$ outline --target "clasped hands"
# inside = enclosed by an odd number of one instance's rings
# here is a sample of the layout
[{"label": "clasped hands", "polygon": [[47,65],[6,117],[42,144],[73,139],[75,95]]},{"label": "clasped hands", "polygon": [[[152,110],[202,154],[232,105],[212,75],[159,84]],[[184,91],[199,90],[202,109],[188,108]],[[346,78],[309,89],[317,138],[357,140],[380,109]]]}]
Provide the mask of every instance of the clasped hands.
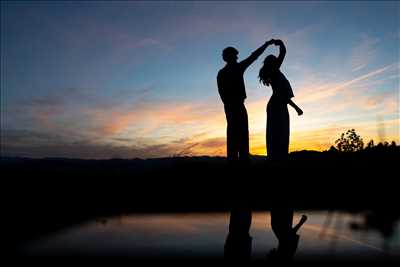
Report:
[{"label": "clasped hands", "polygon": [[283,43],[282,40],[278,39],[272,39],[268,41],[264,44],[266,44],[268,46],[273,44],[277,46],[281,45]]}]

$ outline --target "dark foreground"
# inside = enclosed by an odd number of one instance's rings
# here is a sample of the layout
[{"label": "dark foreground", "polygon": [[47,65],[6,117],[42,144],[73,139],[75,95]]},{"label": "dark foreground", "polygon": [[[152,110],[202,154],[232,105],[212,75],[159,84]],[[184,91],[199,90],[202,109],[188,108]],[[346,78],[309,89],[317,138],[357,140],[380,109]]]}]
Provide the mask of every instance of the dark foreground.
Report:
[{"label": "dark foreground", "polygon": [[369,223],[374,227],[390,228],[391,223],[399,219],[400,213],[398,206],[398,165],[400,161],[399,147],[389,151],[369,153],[347,154],[311,152],[292,153],[287,165],[278,165],[270,162],[264,157],[253,157],[250,167],[228,166],[224,158],[199,157],[172,158],[145,160],[94,160],[1,158],[2,177],[5,182],[8,215],[13,244],[56,230],[69,225],[100,216],[125,213],[229,211],[234,204],[241,203],[248,205],[254,210],[267,210],[272,206],[292,206],[297,209],[330,210],[344,210],[352,212],[370,212]]}]

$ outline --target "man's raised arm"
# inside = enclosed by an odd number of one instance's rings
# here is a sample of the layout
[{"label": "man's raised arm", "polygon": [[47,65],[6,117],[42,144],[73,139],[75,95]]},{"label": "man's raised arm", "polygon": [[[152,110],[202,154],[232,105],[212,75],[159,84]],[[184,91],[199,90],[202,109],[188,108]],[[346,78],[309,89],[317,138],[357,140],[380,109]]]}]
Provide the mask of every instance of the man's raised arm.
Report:
[{"label": "man's raised arm", "polygon": [[260,47],[256,50],[248,57],[239,63],[241,64],[245,67],[243,68],[246,69],[262,54],[269,45],[273,44],[274,40],[272,39],[266,42]]}]

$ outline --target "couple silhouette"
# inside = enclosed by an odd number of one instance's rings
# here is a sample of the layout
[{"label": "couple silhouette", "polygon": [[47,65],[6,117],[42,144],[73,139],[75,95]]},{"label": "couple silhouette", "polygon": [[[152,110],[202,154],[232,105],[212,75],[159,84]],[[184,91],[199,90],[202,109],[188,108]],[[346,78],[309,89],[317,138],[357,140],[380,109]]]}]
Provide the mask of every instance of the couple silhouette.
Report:
[{"label": "couple silhouette", "polygon": [[227,123],[227,158],[229,162],[239,161],[243,163],[249,163],[249,142],[248,119],[247,111],[244,104],[246,97],[245,85],[243,75],[246,70],[265,50],[268,46],[273,44],[279,46],[279,56],[270,55],[265,58],[264,63],[259,72],[259,79],[261,83],[267,86],[271,86],[273,93],[268,103],[267,108],[266,142],[268,158],[275,160],[285,160],[288,156],[290,127],[289,122],[288,103],[297,111],[298,115],[302,115],[303,111],[290,99],[294,97],[292,89],[289,82],[280,70],[282,64],[286,53],[286,49],[284,43],[280,40],[271,39],[265,43],[245,59],[239,62],[237,61],[239,52],[233,47],[228,47],[223,50],[222,57],[226,64],[218,73],[217,78],[218,90],[224,106]]},{"label": "couple silhouette", "polygon": [[[249,143],[248,116],[244,103],[247,96],[243,75],[247,68],[261,56],[268,46],[273,45],[279,46],[279,56],[269,55],[265,58],[264,63],[259,72],[259,81],[266,86],[271,86],[273,93],[267,105],[266,142],[268,158],[273,162],[279,164],[286,162],[288,156],[290,128],[289,114],[287,105],[292,106],[300,116],[304,112],[291,100],[294,96],[290,83],[280,69],[286,53],[285,44],[280,40],[271,39],[265,43],[244,60],[238,62],[238,50],[233,47],[228,47],[223,50],[222,57],[226,64],[218,73],[217,77],[218,91],[224,106],[227,124],[227,159],[233,173],[233,186],[231,192],[231,202],[232,206],[229,227],[229,233],[225,243],[225,259],[250,259],[252,238],[249,234],[252,218],[251,209],[245,194],[249,192],[248,183],[243,179],[246,173],[240,173],[250,164]],[[285,203],[271,203],[271,223],[272,229],[279,242],[277,249],[272,250],[268,259],[281,261],[290,260],[295,253],[299,240],[298,230],[307,219],[304,214],[299,223],[293,228],[293,221],[294,209]],[[240,178],[236,179],[235,174]]]}]

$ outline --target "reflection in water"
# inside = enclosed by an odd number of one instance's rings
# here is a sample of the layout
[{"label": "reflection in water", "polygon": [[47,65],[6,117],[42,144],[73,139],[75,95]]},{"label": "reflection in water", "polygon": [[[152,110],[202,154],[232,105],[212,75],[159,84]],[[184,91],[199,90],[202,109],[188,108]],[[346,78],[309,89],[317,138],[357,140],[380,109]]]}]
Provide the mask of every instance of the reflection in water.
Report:
[{"label": "reflection in water", "polygon": [[252,215],[250,209],[241,207],[243,208],[236,208],[232,210],[230,215],[229,230],[228,236],[227,236],[224,248],[224,258],[227,260],[250,260],[251,256],[252,242],[252,238],[249,234],[251,223]]},{"label": "reflection in water", "polygon": [[[337,259],[349,257],[356,257],[362,260],[375,259],[389,256],[398,259],[400,254],[400,243],[398,225],[391,239],[391,245],[388,253],[384,253],[383,249],[384,239],[378,231],[355,231],[349,227],[344,227],[353,224],[362,224],[365,219],[361,216],[356,216],[345,213],[336,212],[333,221],[340,217],[341,224],[331,223],[321,236],[326,218],[326,212],[307,212],[308,220],[298,231],[297,235],[302,236],[296,251],[297,236],[290,240],[296,241],[289,246],[283,246],[291,242],[283,243],[279,242],[270,224],[271,220],[270,214],[265,212],[254,212],[252,217],[250,230],[248,230],[248,220],[243,228],[231,222],[231,231],[248,232],[247,236],[229,235],[229,224],[230,217],[228,213],[167,214],[127,215],[96,220],[69,228],[46,237],[21,244],[18,252],[23,256],[42,256],[73,255],[93,257],[112,256],[135,258],[150,257],[154,258],[201,257],[205,256],[215,258],[229,257],[241,251],[242,258],[247,258],[265,260],[266,254],[274,248],[278,255],[284,250],[286,254],[295,251],[294,261],[312,257],[328,257]],[[301,214],[294,213],[293,222],[301,221]],[[240,214],[231,218],[250,218]],[[332,239],[335,239],[335,246],[332,248]]]},{"label": "reflection in water", "polygon": [[291,208],[273,208],[271,211],[271,223],[273,231],[278,240],[278,245],[277,249],[273,249],[270,253],[268,257],[269,260],[275,262],[287,262],[292,260],[296,252],[299,242],[300,237],[297,233],[300,228],[305,222],[307,220],[307,216],[303,215],[302,216],[298,224],[293,228],[293,222],[294,210]]},{"label": "reflection in water", "polygon": [[[271,223],[272,229],[278,241],[278,247],[272,250],[268,256],[268,260],[275,262],[283,262],[290,261],[293,257],[297,249],[300,237],[297,233],[300,228],[305,222],[307,220],[307,216],[303,215],[297,225],[293,228],[293,222],[294,210],[290,208],[274,208],[271,212]],[[248,234],[251,226],[251,210],[243,207],[233,209],[230,214],[229,231],[224,248],[224,258],[227,260],[251,260],[252,242],[252,237]]]}]

